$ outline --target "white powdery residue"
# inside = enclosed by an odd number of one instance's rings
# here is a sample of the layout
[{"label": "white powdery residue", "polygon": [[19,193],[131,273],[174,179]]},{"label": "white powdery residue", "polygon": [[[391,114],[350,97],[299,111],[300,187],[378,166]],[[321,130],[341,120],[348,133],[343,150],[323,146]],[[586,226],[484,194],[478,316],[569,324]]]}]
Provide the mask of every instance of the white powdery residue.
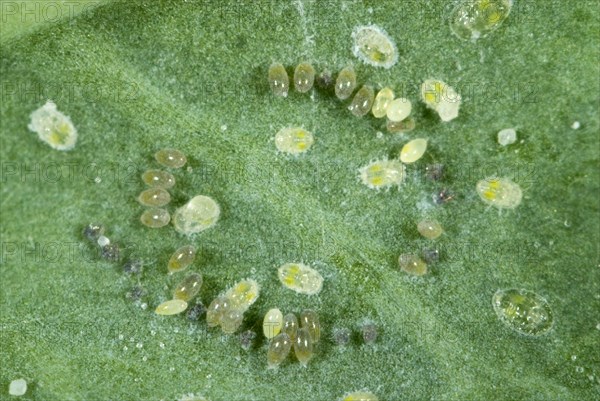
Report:
[{"label": "white powdery residue", "polygon": [[301,0],[295,0],[294,4],[298,11],[300,17],[301,23],[304,39],[305,48],[303,54],[307,55],[311,53],[314,47],[315,42],[314,39],[314,34],[310,34],[308,28],[308,23],[304,6],[304,2]]}]

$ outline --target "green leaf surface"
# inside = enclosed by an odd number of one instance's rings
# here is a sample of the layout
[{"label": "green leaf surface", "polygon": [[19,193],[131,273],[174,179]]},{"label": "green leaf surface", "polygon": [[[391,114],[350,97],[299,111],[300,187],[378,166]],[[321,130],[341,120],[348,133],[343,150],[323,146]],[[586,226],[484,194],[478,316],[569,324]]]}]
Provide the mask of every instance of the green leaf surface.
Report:
[{"label": "green leaf surface", "polygon": [[[2,11],[1,87],[0,112],[1,198],[0,399],[8,399],[9,381],[22,377],[29,382],[25,400],[175,400],[190,392],[213,401],[337,400],[346,392],[367,388],[383,400],[592,400],[600,398],[599,122],[600,90],[600,12],[596,1],[518,1],[502,27],[474,43],[461,41],[450,32],[448,16],[455,3],[447,1],[134,1],[100,2],[71,18],[33,24]],[[417,128],[407,135],[387,134],[382,120],[354,117],[331,92],[316,89],[305,95],[292,91],[285,100],[271,95],[266,77],[269,64],[281,61],[290,73],[301,60],[335,73],[353,63],[361,85],[389,86],[412,101]],[[260,333],[250,351],[241,349],[239,339],[180,316],[157,316],[153,312],[186,274],[166,275],[166,264],[173,250],[189,242],[198,246],[198,258],[190,270],[203,273],[202,303],[208,304],[219,293],[245,277],[260,282],[261,296],[246,314],[243,327]],[[187,239],[172,228],[148,229],[138,221],[143,208],[135,199],[144,188],[141,172],[158,166],[152,154],[164,147],[178,148],[188,156],[188,167],[176,171],[170,213],[197,193],[213,197],[221,207],[221,218],[215,227]],[[274,306],[286,313],[311,308],[319,312],[324,334],[315,357],[305,369],[292,356],[277,370],[266,370],[266,341],[262,336],[262,316]],[[498,288],[527,288],[547,299],[556,321],[550,333],[537,337],[522,336],[499,321],[490,301]],[[430,140],[425,158],[408,166],[405,184],[386,191],[369,190],[357,177],[358,169],[372,160],[396,157],[404,142],[419,136]],[[72,152],[54,151],[27,129],[30,113],[51,98],[78,128],[79,140]],[[355,26],[373,23],[385,29],[398,46],[399,62],[388,70],[365,65],[351,54],[351,33]],[[464,99],[458,118],[445,124],[419,100],[417,86],[427,78],[439,78],[457,89]],[[494,174],[510,177],[523,188],[524,200],[516,210],[498,212],[481,202],[475,190],[476,181]],[[274,273],[281,264],[300,260],[319,270],[326,280],[318,296],[299,295],[283,287]],[[299,125],[315,133],[315,145],[297,158],[276,152],[273,138],[280,127]],[[108,237],[122,246],[123,261],[104,262],[82,235],[83,227],[94,220],[106,224]],[[438,247],[442,259],[422,278],[409,277],[397,267],[399,253],[418,253],[425,247]],[[415,224],[425,217],[438,219],[446,232],[434,242],[420,237]],[[121,271],[126,257],[143,258],[146,269],[138,279]],[[359,328],[367,320],[379,326],[379,337],[373,345],[363,344]],[[519,140],[505,148],[496,143],[497,131],[515,126]],[[443,162],[449,174],[439,183],[427,179],[425,166]],[[342,327],[353,331],[349,346],[336,346],[331,334]],[[455,195],[453,200],[438,207],[430,198],[445,187]],[[125,296],[137,284],[147,292],[137,303]]]}]

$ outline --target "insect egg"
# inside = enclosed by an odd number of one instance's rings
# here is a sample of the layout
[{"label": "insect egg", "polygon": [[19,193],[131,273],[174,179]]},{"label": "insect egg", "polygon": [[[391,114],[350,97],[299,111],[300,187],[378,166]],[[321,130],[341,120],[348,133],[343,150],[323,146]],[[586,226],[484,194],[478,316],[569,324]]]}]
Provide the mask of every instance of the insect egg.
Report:
[{"label": "insect egg", "polygon": [[142,180],[148,185],[152,187],[157,187],[165,189],[172,188],[175,184],[175,179],[173,175],[167,172],[159,170],[148,170],[142,174]]},{"label": "insect egg", "polygon": [[176,250],[170,258],[168,264],[168,272],[171,274],[185,269],[192,264],[195,258],[196,252],[195,248],[191,245],[183,246]]},{"label": "insect egg", "polygon": [[422,138],[417,138],[405,144],[401,150],[400,155],[400,160],[404,163],[411,163],[415,162],[421,158],[425,152],[427,147],[427,140]]},{"label": "insect egg", "polygon": [[294,85],[296,90],[301,93],[305,93],[309,91],[313,86],[315,75],[315,71],[311,64],[305,62],[299,64],[296,68],[294,74]]},{"label": "insect egg", "polygon": [[289,353],[291,349],[292,344],[290,339],[286,333],[281,333],[274,337],[271,341],[268,349],[267,356],[268,368],[275,368],[279,366],[285,359]]},{"label": "insect egg", "polygon": [[189,308],[187,315],[188,320],[196,321],[205,313],[206,313],[207,309],[202,302],[198,301],[197,301],[193,307]]},{"label": "insect egg", "polygon": [[275,137],[275,144],[278,150],[285,153],[296,155],[308,151],[314,142],[314,137],[311,132],[299,127],[288,127],[280,130]]},{"label": "insect egg", "polygon": [[424,237],[430,239],[435,239],[439,237],[443,232],[441,225],[435,220],[422,220],[417,224],[417,228],[420,234]]},{"label": "insect egg", "polygon": [[241,347],[245,350],[248,351],[251,347],[253,342],[256,337],[256,333],[251,330],[247,330],[239,334],[240,343]]},{"label": "insect egg", "polygon": [[464,0],[451,12],[449,20],[452,32],[460,39],[474,41],[487,35],[498,28],[509,15],[513,4],[513,0]]},{"label": "insect egg", "polygon": [[289,78],[287,73],[283,65],[279,63],[275,63],[270,66],[268,73],[268,80],[272,91],[274,95],[283,97],[287,97],[289,89]]},{"label": "insect egg", "polygon": [[165,302],[161,304],[156,308],[155,313],[159,315],[173,315],[178,314],[184,311],[187,307],[187,302],[183,300],[178,299],[174,299]]},{"label": "insect egg", "polygon": [[396,160],[377,160],[363,167],[359,171],[359,176],[364,185],[365,185],[372,189],[377,189],[389,187],[393,185],[399,185],[405,180],[405,168],[403,164]]},{"label": "insect egg", "polygon": [[138,197],[138,200],[142,205],[154,207],[161,207],[167,205],[170,201],[170,194],[166,190],[156,187],[158,188],[152,188],[142,191]]},{"label": "insect egg", "polygon": [[502,130],[498,132],[498,136],[497,140],[500,145],[505,146],[515,143],[517,139],[516,132],[513,128],[508,128]]},{"label": "insect egg", "polygon": [[371,109],[374,99],[374,91],[372,87],[367,85],[363,85],[355,95],[351,103],[348,107],[352,114],[358,117],[361,117],[367,114]]},{"label": "insect egg", "polygon": [[315,82],[318,87],[322,89],[328,89],[332,86],[333,82],[333,78],[331,73],[329,70],[325,70],[319,74],[315,79]]},{"label": "insect egg", "polygon": [[304,310],[300,316],[300,324],[302,328],[306,328],[310,335],[311,339],[313,343],[318,343],[320,339],[320,334],[321,328],[319,320],[317,313],[311,310]]},{"label": "insect egg", "polygon": [[181,168],[186,164],[187,160],[186,156],[180,151],[175,149],[162,149],[155,153],[155,157],[156,161],[166,167],[175,168]]},{"label": "insect egg", "polygon": [[193,198],[187,203],[175,211],[173,218],[173,224],[176,230],[180,233],[188,235],[198,233],[214,226],[218,220],[220,213],[220,207],[213,199],[207,196],[199,195]]},{"label": "insect egg", "polygon": [[285,315],[283,319],[283,323],[282,332],[287,334],[292,341],[295,340],[298,328],[298,320],[295,314],[291,313]]},{"label": "insect egg", "polygon": [[387,109],[389,105],[394,99],[394,94],[391,88],[385,87],[380,90],[374,100],[372,108],[372,113],[376,118],[380,118],[386,116]]},{"label": "insect egg", "polygon": [[168,224],[170,220],[170,215],[168,211],[164,209],[156,208],[152,208],[144,211],[141,216],[140,219],[143,225],[150,228],[159,228],[164,226]]},{"label": "insect egg", "polygon": [[319,272],[301,263],[288,263],[281,266],[278,270],[278,278],[285,287],[293,290],[299,293],[311,295],[317,294],[322,290],[323,278],[319,273]]},{"label": "insect egg", "polygon": [[221,320],[221,327],[223,332],[227,334],[233,334],[241,326],[243,319],[243,312],[237,309],[231,309],[223,313]]},{"label": "insect egg", "polygon": [[442,179],[444,175],[445,169],[444,165],[439,163],[436,163],[429,165],[426,167],[426,171],[427,177],[428,178],[433,181],[438,181]]},{"label": "insect egg", "polygon": [[295,354],[298,360],[302,365],[306,367],[308,363],[313,356],[313,346],[312,342],[311,337],[307,328],[304,327],[298,330],[296,339],[294,340],[293,345]]},{"label": "insect egg", "polygon": [[386,127],[389,133],[405,133],[414,130],[416,125],[415,121],[412,117],[408,117],[401,121],[392,121],[388,119],[386,123]]},{"label": "insect egg", "polygon": [[207,314],[206,318],[208,327],[214,327],[220,325],[223,316],[225,312],[229,311],[230,308],[228,299],[224,295],[220,295],[212,301],[207,310]]},{"label": "insect egg", "polygon": [[371,344],[375,342],[378,336],[378,332],[377,327],[375,324],[371,323],[366,323],[361,327],[362,335],[363,339],[366,344]]},{"label": "insect egg", "polygon": [[350,338],[351,334],[350,330],[345,328],[341,328],[334,331],[333,336],[334,341],[337,345],[341,346],[345,346],[346,345],[350,342]]},{"label": "insect egg", "polygon": [[269,310],[265,315],[263,322],[263,332],[266,338],[270,339],[276,336],[280,332],[283,325],[283,314],[279,309],[275,308]]},{"label": "insect egg", "polygon": [[399,257],[399,265],[402,270],[407,273],[413,275],[417,276],[421,276],[427,273],[427,264],[417,256],[412,254],[401,254]]},{"label": "insect egg", "polygon": [[344,397],[342,401],[378,401],[378,398],[373,394],[369,392],[359,391],[360,392],[355,392],[348,394]]},{"label": "insect egg", "polygon": [[451,87],[440,80],[428,79],[421,86],[421,95],[422,99],[427,106],[437,112],[443,122],[447,122],[452,120],[458,116],[459,108],[462,100],[460,95]]},{"label": "insect egg", "polygon": [[505,324],[512,329],[523,334],[536,336],[541,335],[547,332],[552,328],[553,322],[553,312],[545,299],[532,291],[521,289],[509,289],[507,290],[498,290],[494,295],[492,299],[493,307],[499,319]]},{"label": "insect egg", "polygon": [[100,248],[102,249],[101,250],[101,256],[105,259],[109,260],[110,261],[117,261],[119,260],[120,252],[120,248],[118,244],[114,243],[110,243]]},{"label": "insect egg", "polygon": [[353,92],[356,86],[356,74],[354,70],[351,66],[347,66],[338,75],[335,85],[335,93],[339,100],[343,100],[348,98]]},{"label": "insect egg", "polygon": [[368,26],[360,26],[355,29],[352,34],[353,42],[353,51],[354,55],[366,64],[377,67],[382,67],[388,69],[396,63],[398,58],[398,52],[394,43],[384,30],[379,27],[374,25]]},{"label": "insect egg", "polygon": [[502,209],[513,209],[520,205],[522,198],[522,191],[519,185],[508,178],[489,177],[479,181],[476,186],[476,190],[482,201],[487,204]]},{"label": "insect egg", "polygon": [[188,276],[181,282],[177,286],[174,292],[173,298],[183,300],[187,302],[191,301],[198,293],[202,285],[203,280],[201,274],[193,273]]},{"label": "insect egg", "polygon": [[438,249],[433,248],[425,248],[422,250],[422,254],[424,261],[428,264],[434,264],[438,262],[440,258],[440,254]]},{"label": "insect egg", "polygon": [[393,122],[399,122],[407,118],[410,114],[412,110],[412,104],[409,99],[403,98],[398,98],[391,101],[386,110],[386,115],[389,120]]},{"label": "insect egg", "polygon": [[77,139],[77,131],[74,126],[69,117],[58,111],[55,104],[51,101],[47,101],[43,106],[32,112],[30,116],[31,120],[28,126],[29,130],[37,133],[39,138],[54,149],[66,151],[71,149],[75,146]]},{"label": "insect egg", "polygon": [[124,273],[129,274],[140,274],[142,271],[143,267],[143,263],[141,260],[137,259],[132,259],[128,261],[123,265],[123,269]]},{"label": "insect egg", "polygon": [[85,227],[83,233],[86,238],[92,242],[96,242],[97,241],[99,237],[103,235],[105,231],[105,227],[101,224],[97,223],[90,223],[89,225]]}]

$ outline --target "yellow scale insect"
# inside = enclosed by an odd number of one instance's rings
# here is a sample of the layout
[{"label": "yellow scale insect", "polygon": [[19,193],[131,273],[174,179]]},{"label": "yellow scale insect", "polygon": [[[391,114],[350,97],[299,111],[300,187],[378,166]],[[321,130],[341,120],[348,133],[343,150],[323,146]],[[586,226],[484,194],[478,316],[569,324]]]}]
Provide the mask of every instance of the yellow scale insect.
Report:
[{"label": "yellow scale insect", "polygon": [[156,187],[158,188],[150,188],[141,192],[138,197],[139,203],[145,206],[157,207],[161,207],[167,205],[171,200],[170,195],[166,190]]},{"label": "yellow scale insect", "polygon": [[299,127],[287,127],[280,130],[275,137],[275,144],[278,150],[284,153],[295,155],[308,151],[314,142],[314,137],[311,132]]},{"label": "yellow scale insect", "polygon": [[282,313],[278,308],[273,308],[268,311],[265,315],[263,321],[263,332],[266,338],[270,339],[274,337],[280,333],[283,325],[284,318]]},{"label": "yellow scale insect", "polygon": [[520,205],[522,198],[522,191],[519,185],[508,178],[489,177],[479,181],[476,186],[476,190],[482,201],[487,204],[500,209],[513,209]]},{"label": "yellow scale insect", "polygon": [[69,117],[58,111],[56,105],[51,101],[47,101],[43,106],[32,112],[30,116],[31,120],[28,126],[29,130],[37,133],[39,138],[53,148],[57,150],[65,151],[70,150],[75,146],[78,136],[77,131]]},{"label": "yellow scale insect", "polygon": [[270,67],[268,73],[268,78],[269,84],[274,95],[282,97],[287,97],[289,90],[289,78],[287,73],[283,65],[279,63],[273,63]]},{"label": "yellow scale insect", "polygon": [[411,275],[417,276],[421,276],[427,274],[427,265],[422,259],[415,255],[411,254],[401,254],[398,260],[399,266],[401,270]]},{"label": "yellow scale insect", "polygon": [[548,303],[544,298],[532,291],[521,289],[510,289],[506,290],[498,290],[494,295],[492,299],[493,307],[498,317],[505,325],[518,332],[523,334],[535,336],[541,335],[546,333],[553,327],[553,313]]},{"label": "yellow scale insect", "polygon": [[398,59],[398,52],[396,46],[387,33],[381,28],[375,25],[356,27],[352,33],[353,43],[352,50],[355,56],[365,63],[375,67],[382,67],[388,69],[394,65]]},{"label": "yellow scale insect", "polygon": [[302,294],[312,295],[317,294],[321,291],[323,283],[323,277],[314,269],[301,263],[288,263],[281,266],[278,270],[278,278],[285,287]]},{"label": "yellow scale insect", "polygon": [[387,110],[390,104],[394,99],[394,94],[391,88],[385,87],[379,91],[374,100],[372,108],[372,113],[374,117],[379,118],[386,116]]},{"label": "yellow scale insect", "polygon": [[350,65],[341,70],[336,80],[335,85],[335,92],[337,99],[344,100],[350,97],[354,90],[356,86],[356,74],[354,70]]},{"label": "yellow scale insect", "polygon": [[359,170],[359,177],[363,183],[365,185],[372,189],[377,189],[388,188],[394,185],[401,185],[405,178],[405,168],[403,164],[397,160],[391,159],[393,160],[378,160],[370,163]]},{"label": "yellow scale insect", "polygon": [[164,171],[151,169],[152,170],[148,170],[142,174],[142,179],[148,186],[161,188],[166,189],[173,187],[175,184],[175,179],[173,175],[169,173]]},{"label": "yellow scale insect", "polygon": [[355,392],[345,395],[342,401],[378,401],[378,398],[373,394],[369,392],[361,391],[357,391],[359,392]]},{"label": "yellow scale insect", "polygon": [[449,18],[451,31],[460,39],[474,41],[487,35],[498,28],[509,15],[513,4],[513,0],[463,0],[451,13]]},{"label": "yellow scale insect", "polygon": [[365,115],[370,111],[374,101],[374,91],[372,87],[367,85],[363,85],[355,95],[351,103],[348,108],[352,114],[358,117],[361,117]]},{"label": "yellow scale insect", "polygon": [[173,224],[176,230],[180,233],[188,235],[198,233],[214,226],[218,221],[220,214],[220,207],[212,198],[203,195],[199,195],[194,197],[187,203],[176,210],[173,216]]},{"label": "yellow scale insect", "polygon": [[315,71],[311,64],[305,62],[299,64],[296,68],[294,72],[294,85],[296,90],[301,93],[305,93],[309,91],[313,87],[315,76]]},{"label": "yellow scale insect", "polygon": [[430,108],[437,112],[443,122],[448,122],[458,117],[459,110],[462,99],[460,95],[451,87],[442,81],[435,79],[426,79],[421,86],[421,97],[424,103]]},{"label": "yellow scale insect", "polygon": [[187,245],[179,248],[173,253],[168,262],[167,268],[169,274],[184,270],[193,263],[196,255],[196,250],[192,245]]},{"label": "yellow scale insect", "polygon": [[424,154],[427,148],[427,140],[422,138],[417,138],[405,144],[401,150],[400,154],[400,158],[401,162],[408,164],[409,163],[413,163],[420,159]]}]

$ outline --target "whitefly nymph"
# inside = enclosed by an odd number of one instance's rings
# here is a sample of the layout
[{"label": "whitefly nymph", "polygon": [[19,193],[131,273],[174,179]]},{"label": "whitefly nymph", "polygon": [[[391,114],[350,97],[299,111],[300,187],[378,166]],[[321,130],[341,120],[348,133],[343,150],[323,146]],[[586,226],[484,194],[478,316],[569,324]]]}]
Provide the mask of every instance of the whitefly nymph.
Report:
[{"label": "whitefly nymph", "polygon": [[395,44],[387,33],[381,28],[375,25],[356,27],[352,33],[353,44],[352,49],[354,55],[366,64],[376,67],[382,67],[388,69],[394,65],[398,59],[398,52]]},{"label": "whitefly nymph", "polygon": [[388,160],[386,159],[374,161],[359,169],[359,177],[363,184],[372,189],[379,189],[388,188],[394,185],[401,185],[405,178],[405,166],[399,161],[395,159]]},{"label": "whitefly nymph", "polygon": [[75,146],[77,139],[77,131],[69,117],[58,111],[56,105],[51,101],[47,101],[47,103],[30,114],[31,121],[28,127],[30,130],[37,133],[39,138],[53,148],[57,150],[65,151],[70,150]]}]

